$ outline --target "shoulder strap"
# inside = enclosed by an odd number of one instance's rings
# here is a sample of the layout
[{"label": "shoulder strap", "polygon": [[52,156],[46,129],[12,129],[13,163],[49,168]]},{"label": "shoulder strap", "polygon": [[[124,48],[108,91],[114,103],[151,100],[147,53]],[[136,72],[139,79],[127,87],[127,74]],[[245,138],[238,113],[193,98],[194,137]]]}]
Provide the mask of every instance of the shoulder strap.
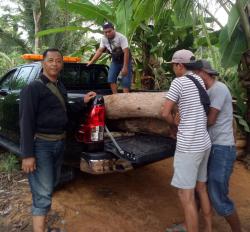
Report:
[{"label": "shoulder strap", "polygon": [[209,96],[208,95],[205,89],[204,88],[196,78],[190,75],[186,75],[187,78],[193,81],[197,88],[199,92],[200,100],[202,104],[207,115],[208,115],[209,108],[210,102]]},{"label": "shoulder strap", "polygon": [[59,90],[53,83],[49,82],[45,85],[43,81],[40,78],[36,80],[38,81],[46,86],[58,99],[62,105],[65,111],[66,111],[66,105],[63,97]]},{"label": "shoulder strap", "polygon": [[197,88],[198,88],[199,92],[202,91],[206,91],[200,83],[196,78],[190,75],[186,75],[186,77],[193,81]]},{"label": "shoulder strap", "polygon": [[109,38],[108,41],[111,49],[111,53],[113,48],[112,47],[111,40]]}]

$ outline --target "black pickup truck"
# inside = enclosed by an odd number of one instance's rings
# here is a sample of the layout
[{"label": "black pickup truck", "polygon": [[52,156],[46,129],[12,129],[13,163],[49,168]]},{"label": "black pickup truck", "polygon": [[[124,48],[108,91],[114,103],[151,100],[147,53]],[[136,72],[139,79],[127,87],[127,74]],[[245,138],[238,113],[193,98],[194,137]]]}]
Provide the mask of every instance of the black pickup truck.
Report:
[{"label": "black pickup truck", "polygon": [[[108,67],[104,65],[92,65],[88,68],[86,64],[78,63],[68,63],[66,62],[62,71],[60,77],[68,92],[69,105],[79,98],[82,98],[83,94],[91,90],[97,92],[97,96],[89,105],[87,111],[77,115],[70,115],[66,144],[65,157],[65,164],[70,166],[79,168],[84,172],[95,174],[101,174],[113,172],[130,170],[134,168],[158,161],[168,157],[173,156],[175,148],[175,140],[170,138],[147,134],[134,134],[127,136],[122,135],[113,141],[109,133],[105,133],[109,125],[105,125],[105,107],[102,95],[112,94],[107,79]],[[19,97],[21,89],[30,82],[38,78],[42,69],[41,62],[34,62],[13,68],[4,75],[0,80],[0,146],[16,154],[20,154],[19,145],[19,120],[18,115],[20,98]]]}]

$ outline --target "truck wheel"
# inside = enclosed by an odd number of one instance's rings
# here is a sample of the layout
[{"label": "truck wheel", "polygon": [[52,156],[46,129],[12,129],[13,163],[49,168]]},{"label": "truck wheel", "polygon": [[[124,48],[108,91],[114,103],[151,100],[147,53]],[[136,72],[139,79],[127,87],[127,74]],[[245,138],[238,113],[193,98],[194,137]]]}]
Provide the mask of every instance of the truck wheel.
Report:
[{"label": "truck wheel", "polygon": [[61,169],[61,175],[58,183],[55,188],[55,191],[57,191],[61,189],[64,185],[68,183],[74,179],[76,175],[75,176],[76,172],[76,168],[64,165],[63,165]]}]

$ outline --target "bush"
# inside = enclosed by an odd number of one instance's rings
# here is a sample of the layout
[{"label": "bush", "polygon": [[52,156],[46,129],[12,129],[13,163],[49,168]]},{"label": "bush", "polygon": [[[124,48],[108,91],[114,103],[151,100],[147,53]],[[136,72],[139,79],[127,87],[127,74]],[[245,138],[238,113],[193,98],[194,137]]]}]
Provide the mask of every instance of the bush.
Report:
[{"label": "bush", "polygon": [[14,171],[19,169],[19,163],[18,158],[14,155],[10,153],[3,153],[1,154],[0,155],[0,172],[4,172],[11,173]]}]

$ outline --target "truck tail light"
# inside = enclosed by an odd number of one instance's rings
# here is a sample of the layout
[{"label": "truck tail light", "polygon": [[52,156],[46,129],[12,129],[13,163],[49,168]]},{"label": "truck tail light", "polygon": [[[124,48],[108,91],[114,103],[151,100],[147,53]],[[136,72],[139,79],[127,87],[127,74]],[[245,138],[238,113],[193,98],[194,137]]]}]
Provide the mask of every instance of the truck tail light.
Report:
[{"label": "truck tail light", "polygon": [[97,96],[94,100],[94,101],[91,108],[86,120],[85,121],[80,127],[77,134],[77,140],[78,142],[89,143],[98,143],[103,142],[104,138],[105,117],[105,111],[104,100],[102,96]]}]

